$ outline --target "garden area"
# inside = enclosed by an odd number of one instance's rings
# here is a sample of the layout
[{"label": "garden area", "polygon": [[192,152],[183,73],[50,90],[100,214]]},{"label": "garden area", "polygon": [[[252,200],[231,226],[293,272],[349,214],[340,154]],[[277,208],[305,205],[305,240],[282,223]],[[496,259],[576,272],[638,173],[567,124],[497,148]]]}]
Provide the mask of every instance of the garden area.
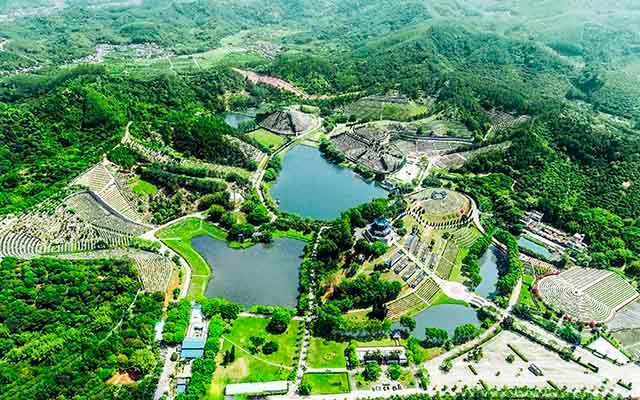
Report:
[{"label": "garden area", "polygon": [[230,332],[222,335],[224,342],[218,357],[219,366],[215,371],[207,399],[223,399],[224,385],[232,383],[259,382],[278,380],[287,380],[295,370],[301,339],[300,321],[294,320],[290,321],[285,332],[280,334],[274,333],[269,326],[270,319],[265,318],[241,317],[234,321]]},{"label": "garden area", "polygon": [[301,392],[311,394],[331,394],[350,393],[350,383],[348,374],[346,373],[308,373],[303,376],[301,387]]},{"label": "garden area", "polygon": [[316,337],[311,337],[310,344],[308,349],[307,364],[310,368],[346,368],[345,350],[348,344],[347,342],[338,342]]},{"label": "garden area", "polygon": [[251,132],[247,135],[254,139],[259,143],[266,147],[270,150],[274,150],[280,147],[284,143],[286,139],[283,137],[267,130],[263,128],[261,128]]}]

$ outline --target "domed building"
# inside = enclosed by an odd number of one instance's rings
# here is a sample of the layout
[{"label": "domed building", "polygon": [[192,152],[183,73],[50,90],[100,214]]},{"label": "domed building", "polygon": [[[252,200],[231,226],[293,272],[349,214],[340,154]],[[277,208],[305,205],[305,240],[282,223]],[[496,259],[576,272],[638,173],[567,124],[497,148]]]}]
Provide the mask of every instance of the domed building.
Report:
[{"label": "domed building", "polygon": [[391,222],[385,217],[377,217],[367,228],[364,235],[368,240],[373,241],[380,241],[388,245],[395,239],[395,234]]}]

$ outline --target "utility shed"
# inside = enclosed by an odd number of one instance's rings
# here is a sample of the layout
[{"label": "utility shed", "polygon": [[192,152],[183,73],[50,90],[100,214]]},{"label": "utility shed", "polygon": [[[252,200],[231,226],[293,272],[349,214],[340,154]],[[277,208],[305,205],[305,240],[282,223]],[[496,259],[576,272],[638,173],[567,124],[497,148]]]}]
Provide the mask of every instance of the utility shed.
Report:
[{"label": "utility shed", "polygon": [[225,390],[225,395],[240,395],[244,394],[248,395],[267,394],[279,394],[288,392],[289,381],[271,381],[269,382],[243,383],[226,385]]}]

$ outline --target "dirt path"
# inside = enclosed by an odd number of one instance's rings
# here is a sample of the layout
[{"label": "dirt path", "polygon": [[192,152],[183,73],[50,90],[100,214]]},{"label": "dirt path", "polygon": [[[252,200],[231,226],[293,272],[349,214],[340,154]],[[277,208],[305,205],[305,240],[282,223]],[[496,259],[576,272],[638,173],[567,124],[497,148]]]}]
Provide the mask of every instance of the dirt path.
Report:
[{"label": "dirt path", "polygon": [[285,80],[267,75],[260,74],[252,71],[233,68],[233,70],[240,74],[252,83],[261,83],[266,84],[291,93],[306,100],[315,100],[328,99],[328,96],[320,95],[309,95]]}]

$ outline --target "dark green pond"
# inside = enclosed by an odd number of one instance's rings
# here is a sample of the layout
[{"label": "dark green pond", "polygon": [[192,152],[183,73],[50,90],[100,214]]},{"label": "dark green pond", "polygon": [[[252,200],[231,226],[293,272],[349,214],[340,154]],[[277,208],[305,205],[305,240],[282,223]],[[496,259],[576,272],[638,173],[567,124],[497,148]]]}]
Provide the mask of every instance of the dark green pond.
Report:
[{"label": "dark green pond", "polygon": [[479,260],[480,269],[480,273],[482,280],[479,286],[475,290],[475,292],[484,297],[490,297],[496,292],[496,286],[499,276],[499,269],[504,266],[505,261],[506,262],[504,254],[495,246],[491,245]]},{"label": "dark green pond", "polygon": [[[432,306],[413,317],[416,321],[416,328],[411,334],[422,341],[425,337],[425,328],[431,327],[435,327],[443,329],[449,333],[449,337],[453,336],[456,327],[463,324],[471,323],[479,327],[481,322],[477,319],[476,311],[472,308],[464,305],[456,304],[443,304]],[[395,322],[394,329],[401,329],[399,324]]]},{"label": "dark green pond", "polygon": [[298,288],[298,277],[302,254],[305,243],[301,241],[285,238],[277,238],[270,244],[257,244],[246,249],[230,249],[225,241],[217,240],[207,235],[203,235],[192,239],[193,248],[203,256],[213,271],[213,276],[208,285],[206,291],[206,297],[222,297],[249,307],[256,304],[277,305],[287,307],[295,307],[297,302]]},{"label": "dark green pond", "polygon": [[339,216],[341,212],[376,198],[384,198],[388,195],[385,190],[373,183],[366,182],[349,169],[341,168],[323,159],[318,149],[306,146],[296,146],[285,154],[283,158],[283,167],[270,192],[271,196],[278,201],[280,210],[320,220],[332,220]]}]

